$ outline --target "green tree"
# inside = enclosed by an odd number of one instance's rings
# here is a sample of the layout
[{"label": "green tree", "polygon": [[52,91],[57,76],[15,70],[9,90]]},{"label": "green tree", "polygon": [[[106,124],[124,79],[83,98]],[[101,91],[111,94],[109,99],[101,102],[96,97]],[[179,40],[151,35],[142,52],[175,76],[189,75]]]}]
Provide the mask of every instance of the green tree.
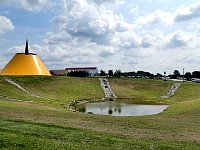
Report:
[{"label": "green tree", "polygon": [[192,74],[190,72],[186,72],[184,76],[186,79],[187,80],[191,80]]},{"label": "green tree", "polygon": [[176,78],[180,76],[180,72],[178,70],[174,70],[174,73],[172,78],[176,79]]},{"label": "green tree", "polygon": [[122,73],[121,70],[116,70],[114,74],[115,77],[120,77]]},{"label": "green tree", "polygon": [[108,74],[109,76],[113,76],[113,70],[108,70]]},{"label": "green tree", "polygon": [[176,76],[180,76],[180,72],[178,70],[174,70],[174,75]]},{"label": "green tree", "polygon": [[196,71],[192,72],[192,77],[195,78],[200,78],[200,71]]},{"label": "green tree", "polygon": [[100,70],[100,76],[106,76],[106,72],[102,70]]}]

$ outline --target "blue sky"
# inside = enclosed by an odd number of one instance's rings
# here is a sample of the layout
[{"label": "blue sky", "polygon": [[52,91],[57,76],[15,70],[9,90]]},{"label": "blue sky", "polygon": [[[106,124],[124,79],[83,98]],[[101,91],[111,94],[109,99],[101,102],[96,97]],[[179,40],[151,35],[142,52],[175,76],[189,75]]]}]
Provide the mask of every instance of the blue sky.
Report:
[{"label": "blue sky", "polygon": [[30,39],[29,40],[30,51],[37,53],[49,69],[62,69],[66,67],[96,66],[100,69],[106,70],[111,69],[120,69],[123,71],[135,71],[140,70],[149,71],[153,73],[163,73],[165,70],[169,75],[174,69],[189,71],[199,70],[200,59],[200,44],[199,40],[200,34],[200,0],[140,0],[136,1],[126,0],[1,0],[0,5],[0,68],[3,68],[13,56],[16,52],[23,52],[26,38]]}]

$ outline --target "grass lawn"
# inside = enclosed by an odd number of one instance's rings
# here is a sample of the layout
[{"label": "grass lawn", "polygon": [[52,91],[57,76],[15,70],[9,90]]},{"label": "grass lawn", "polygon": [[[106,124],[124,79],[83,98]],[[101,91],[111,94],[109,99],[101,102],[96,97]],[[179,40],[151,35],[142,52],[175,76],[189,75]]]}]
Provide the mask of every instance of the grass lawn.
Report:
[{"label": "grass lawn", "polygon": [[114,78],[110,78],[109,81],[114,92],[120,98],[131,98],[134,100],[159,100],[161,99],[161,95],[165,93],[166,91],[173,83],[172,81],[164,82],[162,80],[152,79],[131,79],[123,78],[119,80],[120,79]]},{"label": "grass lawn", "polygon": [[[5,82],[3,77],[0,77],[0,87],[5,90],[3,90],[0,94],[0,95],[5,93],[5,94],[10,96],[11,97],[20,98],[20,99],[29,101],[30,100],[38,101],[39,102],[50,103],[55,105],[60,104],[74,100],[85,99],[102,98],[104,95],[103,91],[99,85],[99,82],[97,78],[82,78],[55,76],[49,76],[45,77],[37,76],[33,77],[27,76],[23,76],[25,77],[10,77],[12,80],[19,84],[30,92],[44,97],[50,98],[50,100],[36,99],[32,96],[27,95],[27,94],[22,92]],[[8,88],[4,88],[5,85]]]},{"label": "grass lawn", "polygon": [[105,116],[75,112],[71,112],[63,108],[60,104],[68,102],[71,100],[99,98],[103,97],[103,92],[99,85],[98,78],[80,78],[58,77],[13,77],[11,78],[28,90],[36,94],[50,98],[50,100],[39,99],[22,92],[14,87],[5,82],[3,77],[0,77],[0,131],[0,149],[170,149],[189,149],[200,149],[200,85],[195,83],[181,83],[181,87],[175,95],[168,99],[162,99],[160,98],[174,82],[170,81],[166,81],[146,79],[138,79],[114,78],[109,79],[111,86],[118,97],[123,98],[130,98],[135,100],[160,102],[170,104],[170,107],[162,113],[156,115],[125,117],[119,117]]}]

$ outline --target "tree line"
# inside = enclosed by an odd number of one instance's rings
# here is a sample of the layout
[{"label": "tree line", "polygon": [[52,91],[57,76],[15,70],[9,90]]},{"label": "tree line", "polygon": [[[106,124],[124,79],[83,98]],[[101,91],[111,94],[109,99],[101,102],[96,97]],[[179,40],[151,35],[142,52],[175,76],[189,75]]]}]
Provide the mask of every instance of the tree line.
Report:
[{"label": "tree line", "polygon": [[179,72],[178,70],[174,70],[174,71],[173,75],[169,75],[170,78],[174,79],[181,78],[185,78],[187,80],[191,80],[193,78],[200,78],[200,71],[194,71],[191,73],[192,72],[188,72],[184,73],[184,75]]},{"label": "tree line", "polygon": [[160,74],[154,75],[152,73],[143,71],[131,72],[121,72],[121,70],[116,70],[114,73],[113,70],[108,70],[108,72],[101,70],[100,69],[100,74],[98,75],[103,76],[108,76],[113,77],[111,76],[118,77],[122,77],[120,76],[127,77],[133,77],[140,78],[145,77],[152,78],[156,77],[161,76]]},{"label": "tree line", "polygon": [[[119,77],[123,76],[123,77],[140,78],[158,78],[167,77],[173,79],[178,79],[183,78],[187,80],[191,80],[193,78],[200,78],[200,71],[187,72],[183,74],[181,74],[178,70],[174,70],[173,74],[170,74],[166,76],[166,72],[163,73],[165,74],[156,73],[158,74],[153,74],[149,72],[143,71],[122,72],[121,70],[116,70],[114,71],[111,69],[107,71],[107,72],[103,70],[99,70],[101,71],[95,76],[104,76],[115,77]],[[67,76],[80,77],[86,77],[91,75],[88,72],[84,71],[72,71],[68,73]]]},{"label": "tree line", "polygon": [[108,70],[108,72],[101,70],[100,69],[100,74],[98,75],[103,76],[108,76],[121,77],[121,76],[125,77],[142,78],[158,78],[167,77],[173,79],[179,79],[184,77],[187,80],[191,80],[193,78],[200,78],[200,71],[194,71],[191,73],[192,72],[188,72],[184,73],[184,75],[179,72],[178,70],[174,70],[173,74],[166,75],[166,72],[163,73],[165,74],[156,73],[158,74],[153,74],[149,72],[143,71],[138,71],[134,72],[136,71],[128,72],[121,72],[121,70],[116,70],[114,73],[113,70]]},{"label": "tree line", "polygon": [[85,77],[89,76],[89,73],[85,71],[72,71],[68,73],[67,76],[78,77]]}]

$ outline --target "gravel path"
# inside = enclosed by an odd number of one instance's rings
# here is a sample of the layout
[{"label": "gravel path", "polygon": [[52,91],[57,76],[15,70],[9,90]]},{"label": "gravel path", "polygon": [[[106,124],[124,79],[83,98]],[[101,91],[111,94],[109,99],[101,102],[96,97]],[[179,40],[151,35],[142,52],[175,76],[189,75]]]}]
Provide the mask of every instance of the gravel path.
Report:
[{"label": "gravel path", "polygon": [[107,79],[105,78],[99,78],[100,83],[103,90],[106,98],[117,98],[117,97],[112,90]]},{"label": "gravel path", "polygon": [[39,98],[41,98],[49,100],[49,98],[41,96],[31,93],[27,90],[21,86],[20,85],[9,78],[7,77],[3,78],[5,79],[5,81],[12,85],[13,85],[22,91],[32,96]]},{"label": "gravel path", "polygon": [[180,88],[180,83],[176,83],[172,85],[165,95],[162,96],[162,98],[168,98],[174,95],[176,91]]}]

